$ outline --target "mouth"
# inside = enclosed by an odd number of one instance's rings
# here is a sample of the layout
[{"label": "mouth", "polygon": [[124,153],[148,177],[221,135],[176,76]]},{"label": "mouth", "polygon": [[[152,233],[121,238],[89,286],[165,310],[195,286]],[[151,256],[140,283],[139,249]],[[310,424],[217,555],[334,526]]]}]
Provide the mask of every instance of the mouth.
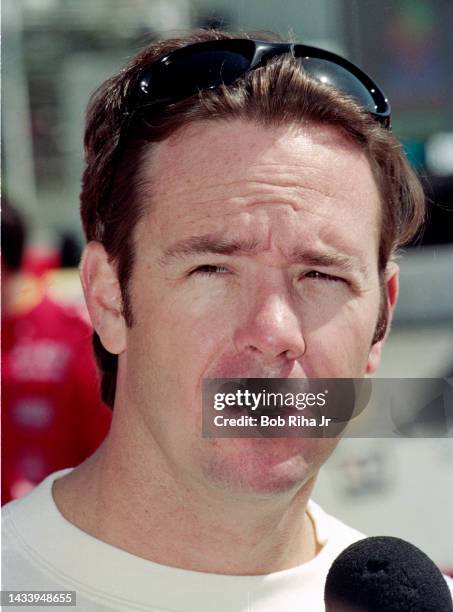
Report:
[{"label": "mouth", "polygon": [[[288,437],[301,436],[301,432],[296,430],[294,425],[301,413],[301,409],[294,402],[294,398],[299,397],[303,389],[303,396],[308,395],[313,383],[309,379],[240,378],[236,379],[208,379],[204,388],[203,401],[203,409],[206,424],[222,422],[222,431],[207,428],[204,433],[218,437]],[[319,415],[316,410],[304,405],[304,419],[318,419]]]},{"label": "mouth", "polygon": [[223,379],[271,379],[304,378],[304,373],[299,363],[294,360],[289,360],[284,356],[277,357],[271,362],[266,363],[259,360],[255,355],[241,353],[243,354],[227,355],[223,356],[211,370],[204,377]]}]

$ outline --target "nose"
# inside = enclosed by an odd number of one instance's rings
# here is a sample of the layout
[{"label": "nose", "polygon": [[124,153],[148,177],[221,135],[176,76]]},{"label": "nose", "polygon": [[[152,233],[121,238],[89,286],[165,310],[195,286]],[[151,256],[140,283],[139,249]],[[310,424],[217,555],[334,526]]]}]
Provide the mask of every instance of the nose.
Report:
[{"label": "nose", "polygon": [[266,362],[271,362],[280,356],[290,360],[296,360],[304,354],[306,348],[301,326],[301,322],[291,303],[290,296],[275,292],[256,299],[249,309],[236,330],[234,340],[236,349],[240,352],[245,351],[254,353]]}]

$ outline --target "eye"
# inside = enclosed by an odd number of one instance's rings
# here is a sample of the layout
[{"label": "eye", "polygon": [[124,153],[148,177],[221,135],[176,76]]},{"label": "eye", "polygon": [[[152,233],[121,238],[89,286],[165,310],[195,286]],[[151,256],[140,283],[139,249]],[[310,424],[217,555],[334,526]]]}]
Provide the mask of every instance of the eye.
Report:
[{"label": "eye", "polygon": [[304,274],[304,278],[308,278],[312,279],[321,280],[329,282],[344,282],[346,281],[342,278],[314,270],[313,270],[306,273]]},{"label": "eye", "polygon": [[189,273],[191,275],[198,274],[207,276],[216,275],[220,275],[224,274],[229,273],[229,270],[223,266],[216,265],[212,264],[206,264],[197,267]]}]

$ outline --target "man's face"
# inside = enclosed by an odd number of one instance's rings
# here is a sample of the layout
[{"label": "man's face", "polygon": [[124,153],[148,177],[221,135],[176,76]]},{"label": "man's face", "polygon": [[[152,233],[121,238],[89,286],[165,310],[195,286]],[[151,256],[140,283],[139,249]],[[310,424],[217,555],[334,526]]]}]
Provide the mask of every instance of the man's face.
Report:
[{"label": "man's face", "polygon": [[120,355],[119,378],[127,394],[126,409],[143,421],[143,440],[154,446],[179,477],[209,487],[255,495],[291,490],[312,478],[333,449],[336,441],[311,439],[202,439],[201,434],[201,395],[203,378],[256,377],[360,377],[374,369],[376,356],[369,352],[379,312],[380,294],[377,264],[379,233],[379,195],[366,157],[334,128],[323,126],[265,128],[246,122],[232,121],[193,124],[160,144],[144,165],[141,179],[153,186],[148,211],[135,230],[136,260],[129,287],[134,323],[127,331],[126,350]]}]

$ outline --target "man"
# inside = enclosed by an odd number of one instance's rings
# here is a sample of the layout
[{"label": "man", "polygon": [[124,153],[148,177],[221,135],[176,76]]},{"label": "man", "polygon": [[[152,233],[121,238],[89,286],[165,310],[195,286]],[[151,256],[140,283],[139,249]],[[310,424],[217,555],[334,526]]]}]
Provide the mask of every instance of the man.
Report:
[{"label": "man", "polygon": [[303,69],[288,47],[233,39],[221,32],[205,32],[149,46],[97,92],[89,109],[85,141],[87,162],[82,189],[82,216],[88,241],[81,265],[82,284],[96,334],[95,347],[103,378],[103,397],[114,409],[111,431],[101,449],[79,468],[53,477],[36,492],[9,510],[5,521],[12,538],[6,562],[12,576],[6,588],[76,589],[80,609],[211,611],[323,610],[324,579],[335,556],[362,535],[326,514],[309,499],[318,471],[336,445],[336,440],[307,438],[231,439],[201,437],[201,391],[204,378],[252,378],[361,377],[376,370],[398,292],[398,266],[391,260],[396,248],[414,236],[424,216],[423,192],[389,129],[389,109],[384,97],[368,77],[336,56],[296,46],[294,55],[305,58]]},{"label": "man", "polygon": [[81,317],[74,307],[59,303],[49,297],[44,283],[26,273],[22,264],[25,245],[26,229],[20,214],[4,198],[2,204],[2,377],[2,437],[2,504],[27,493],[47,476],[57,470],[79,464],[96,450],[108,431],[112,414],[99,398],[97,375],[91,348],[91,328]]}]

